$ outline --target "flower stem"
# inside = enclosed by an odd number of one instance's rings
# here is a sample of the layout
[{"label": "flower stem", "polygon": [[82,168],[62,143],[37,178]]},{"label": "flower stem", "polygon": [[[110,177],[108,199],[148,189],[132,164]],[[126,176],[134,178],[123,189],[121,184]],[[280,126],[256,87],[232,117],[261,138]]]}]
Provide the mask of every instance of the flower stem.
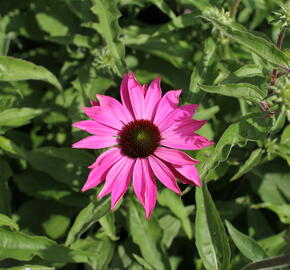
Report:
[{"label": "flower stem", "polygon": [[[285,37],[285,31],[283,28],[280,33],[278,37],[277,44],[277,48],[282,49],[283,42]],[[277,69],[273,69],[272,73],[272,77],[270,83],[271,86],[274,86],[276,82],[277,77],[278,79],[277,73]]]},{"label": "flower stem", "polygon": [[230,11],[230,15],[232,19],[233,17],[233,20],[236,16],[239,4],[240,4],[240,0],[234,0],[231,7]]}]

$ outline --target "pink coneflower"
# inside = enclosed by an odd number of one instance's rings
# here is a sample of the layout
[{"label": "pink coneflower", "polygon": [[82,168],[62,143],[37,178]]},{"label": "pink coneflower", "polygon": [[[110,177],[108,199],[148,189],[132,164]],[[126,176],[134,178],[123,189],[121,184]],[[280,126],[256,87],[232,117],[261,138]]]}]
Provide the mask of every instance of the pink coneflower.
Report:
[{"label": "pink coneflower", "polygon": [[97,94],[99,103],[91,102],[92,107],[83,107],[84,112],[93,120],[86,120],[75,123],[73,126],[94,134],[72,145],[76,148],[97,149],[110,147],[106,152],[102,153],[90,167],[91,170],[82,191],[95,187],[105,180],[103,187],[98,195],[99,199],[111,192],[111,210],[115,207],[128,188],[132,179],[134,192],[144,207],[146,214],[146,218],[149,218],[155,206],[157,197],[157,188],[155,176],[165,186],[178,194],[181,193],[176,181],[176,177],[183,183],[201,185],[198,173],[195,165],[199,162],[183,152],[175,149],[196,150],[209,146],[213,143],[194,132],[207,122],[191,119],[198,105],[194,104],[178,107],[179,96],[182,90],[169,90],[162,98],[162,92],[160,86],[160,78],[156,78],[147,89],[146,85],[141,86],[135,78],[134,73],[128,73],[123,78],[120,91],[122,103],[111,97]]}]

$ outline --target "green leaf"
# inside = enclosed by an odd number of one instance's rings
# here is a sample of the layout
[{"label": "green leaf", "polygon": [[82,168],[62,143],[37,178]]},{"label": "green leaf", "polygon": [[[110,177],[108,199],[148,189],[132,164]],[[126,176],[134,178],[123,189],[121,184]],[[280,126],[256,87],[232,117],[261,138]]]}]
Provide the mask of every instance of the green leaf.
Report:
[{"label": "green leaf", "polygon": [[269,256],[257,242],[250,237],[240,232],[232,226],[230,222],[226,221],[226,225],[229,233],[232,239],[236,246],[241,252],[243,255],[252,261],[256,261],[269,257]]},{"label": "green leaf", "polygon": [[282,253],[286,246],[287,248],[287,241],[285,241],[286,237],[287,237],[286,230],[285,230],[280,233],[275,235],[273,235],[258,241],[260,246],[271,256],[276,256],[280,254],[282,254]]},{"label": "green leaf", "polygon": [[290,124],[288,124],[284,129],[281,136],[281,143],[290,145]]},{"label": "green leaf", "polygon": [[26,153],[26,152],[19,147],[9,139],[5,137],[1,136],[0,137],[0,148],[1,148],[11,154],[21,157],[25,157]]},{"label": "green leaf", "polygon": [[81,210],[81,211],[76,218],[73,225],[70,230],[67,236],[66,243],[64,243],[68,246],[71,245],[86,231],[95,223],[102,217],[107,214],[110,210],[110,199],[108,198],[104,198],[104,199],[92,201],[88,206]]},{"label": "green leaf", "polygon": [[87,152],[80,150],[75,151],[74,149],[66,148],[44,147],[27,153],[26,159],[32,166],[36,170],[47,173],[54,179],[59,182],[63,183],[71,187],[73,186],[79,188],[81,187],[82,183],[87,175],[87,166],[92,163],[93,157]]},{"label": "green leaf", "polygon": [[42,113],[42,110],[38,109],[26,108],[13,108],[0,112],[0,126],[9,127],[17,127],[28,124],[30,120],[34,118]]},{"label": "green leaf", "polygon": [[225,230],[220,217],[209,192],[205,184],[201,187],[196,189],[196,206],[197,208],[195,230],[196,244],[199,254],[206,269],[212,270],[213,269],[222,269],[224,270],[229,269],[230,261],[230,248]]},{"label": "green leaf", "polygon": [[160,225],[164,232],[163,234],[162,241],[167,249],[168,248],[171,246],[171,245],[174,239],[178,234],[181,227],[181,223],[179,219],[178,219],[173,216],[169,215],[164,215],[160,220]]},{"label": "green leaf", "polygon": [[262,76],[263,78],[263,74],[259,66],[254,64],[246,64],[248,65],[244,65],[234,72],[234,76],[235,75],[240,78],[251,77],[258,76]]},{"label": "green leaf", "polygon": [[89,252],[94,254],[94,261],[91,263],[92,269],[97,270],[101,270],[108,269],[108,266],[111,261],[115,251],[115,243],[112,241],[107,237],[101,234],[99,238],[97,234],[97,237],[95,237],[89,236],[83,239],[78,239],[72,246],[72,248]]},{"label": "green leaf", "polygon": [[290,173],[285,172],[277,173],[267,172],[262,175],[257,175],[262,178],[262,182],[259,185],[257,191],[263,201],[275,204],[283,204],[287,203],[287,199],[290,200],[290,185],[289,181]]},{"label": "green leaf", "polygon": [[62,90],[62,87],[56,77],[49,71],[43,67],[24,60],[6,56],[0,56],[0,81],[9,81],[32,80],[42,80],[54,85],[57,89]]},{"label": "green leaf", "polygon": [[286,224],[290,224],[290,204],[286,204],[276,205],[272,203],[263,203],[253,206],[256,208],[265,208],[271,210],[277,214],[281,222]]},{"label": "green leaf", "polygon": [[161,37],[154,37],[154,38],[149,35],[140,35],[131,32],[127,30],[125,33],[126,34],[124,40],[125,44],[129,47],[133,49],[144,51],[157,56],[164,59],[169,62],[177,68],[181,68],[188,67],[191,63],[190,59],[192,58],[192,46],[184,40],[180,40],[179,36],[171,35],[163,35],[161,39]]},{"label": "green leaf", "polygon": [[32,173],[27,173],[13,176],[13,180],[17,186],[19,190],[30,196],[41,199],[51,199],[59,202],[69,206],[80,207],[87,204],[88,200],[85,195],[84,195],[79,192],[75,192],[70,189],[65,185],[55,181],[45,173],[34,172]]},{"label": "green leaf", "polygon": [[[9,178],[12,176],[12,171],[9,165],[6,161],[1,158],[0,159],[0,205],[0,213],[7,214],[5,215],[10,215],[11,210],[10,207],[10,203],[11,197],[9,188],[8,183]],[[1,146],[1,141],[0,144]]]},{"label": "green leaf", "polygon": [[144,212],[140,204],[131,198],[130,197],[129,204],[129,229],[133,239],[133,242],[139,246],[142,255],[146,261],[157,269],[160,270],[170,269],[168,260],[165,256],[163,252],[162,243],[162,231],[154,214],[151,216],[149,220],[146,220]]},{"label": "green leaf", "polygon": [[220,163],[226,161],[231,151],[233,146],[238,145],[243,146],[249,141],[256,141],[263,138],[267,135],[270,130],[272,126],[272,122],[271,118],[265,118],[263,113],[251,113],[243,117],[237,122],[231,125],[225,130],[223,134],[220,138],[211,157],[207,159],[202,167],[201,174],[201,178],[209,174],[210,170],[217,167]]},{"label": "green leaf", "polygon": [[248,232],[249,236],[254,238],[257,240],[259,240],[273,234],[273,231],[270,224],[262,212],[262,211],[256,209],[250,208],[248,208],[247,211]]},{"label": "green leaf", "polygon": [[19,231],[19,227],[17,223],[12,219],[7,216],[0,213],[0,226],[7,226],[12,228],[16,230],[17,231]]},{"label": "green leaf", "polygon": [[254,168],[254,167],[258,165],[260,161],[263,154],[263,149],[259,148],[253,151],[250,156],[245,162],[245,163],[240,166],[238,170],[235,174],[230,180],[231,181],[238,179],[240,177]]},{"label": "green leaf", "polygon": [[70,224],[70,218],[67,217],[67,216],[56,214],[51,214],[49,217],[49,219],[42,223],[42,226],[45,232],[49,237],[53,239],[57,239],[65,235],[66,232]]},{"label": "green leaf", "polygon": [[232,39],[259,56],[263,59],[273,64],[284,68],[289,66],[289,57],[279,49],[272,43],[262,37],[245,30],[243,26],[236,23],[232,23],[231,21],[220,20],[219,17],[207,15],[209,16],[200,16],[210,22],[227,36]]},{"label": "green leaf", "polygon": [[158,195],[158,202],[163,206],[164,206],[168,207],[175,216],[180,219],[182,225],[185,232],[189,239],[193,238],[192,237],[192,230],[191,223],[184,205],[181,198],[176,195],[175,193],[168,189],[163,189]]},{"label": "green leaf", "polygon": [[143,266],[144,269],[149,270],[158,270],[150,264],[141,257],[136,254],[133,254],[133,256],[139,264]]},{"label": "green leaf", "polygon": [[119,239],[120,238],[116,236],[116,232],[115,217],[114,212],[110,212],[108,213],[99,219],[99,221],[102,227],[107,235],[111,240],[115,241]]},{"label": "green leaf", "polygon": [[126,69],[126,65],[124,60],[125,56],[125,48],[123,44],[119,38],[121,31],[120,27],[118,23],[118,19],[121,15],[118,9],[115,1],[99,0],[93,0],[92,12],[98,16],[99,23],[96,25],[97,31],[101,34],[105,41],[108,49],[110,53],[114,60],[114,64],[118,73],[121,77],[125,73]]},{"label": "green leaf", "polygon": [[264,91],[253,85],[246,83],[238,83],[234,84],[227,84],[215,86],[201,85],[198,86],[204,91],[211,93],[216,93],[222,95],[234,97],[239,99],[246,100],[254,102],[260,102],[266,95],[266,91]]},{"label": "green leaf", "polygon": [[18,266],[10,268],[6,268],[4,269],[0,268],[2,270],[53,270],[57,268],[53,267],[49,267],[41,265],[21,265],[23,266]]},{"label": "green leaf", "polygon": [[34,256],[38,256],[43,259],[48,261],[63,262],[70,262],[89,263],[93,259],[95,255],[79,250],[71,249],[57,244],[53,241],[45,237],[39,236],[31,236],[27,234],[19,232],[13,232],[0,228],[0,258],[1,260],[10,258],[18,260],[25,261],[31,260]]}]

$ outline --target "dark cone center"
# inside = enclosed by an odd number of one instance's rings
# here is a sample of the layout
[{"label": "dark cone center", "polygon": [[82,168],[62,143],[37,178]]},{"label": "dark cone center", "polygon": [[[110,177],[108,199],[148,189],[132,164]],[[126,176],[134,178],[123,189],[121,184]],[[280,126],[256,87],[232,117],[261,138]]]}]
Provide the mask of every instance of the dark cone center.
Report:
[{"label": "dark cone center", "polygon": [[134,159],[139,158],[145,158],[154,153],[155,149],[159,146],[161,138],[160,133],[156,125],[151,122],[152,121],[146,120],[137,120],[129,123],[124,126],[120,133],[119,141],[119,145],[123,154],[129,157]]}]

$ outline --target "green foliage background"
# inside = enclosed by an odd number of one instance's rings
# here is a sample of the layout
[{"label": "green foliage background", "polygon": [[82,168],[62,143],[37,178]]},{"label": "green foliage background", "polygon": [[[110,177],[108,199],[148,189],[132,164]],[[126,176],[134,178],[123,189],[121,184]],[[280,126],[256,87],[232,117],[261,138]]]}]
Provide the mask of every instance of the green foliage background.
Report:
[{"label": "green foliage background", "polygon": [[[289,40],[287,32],[289,13],[277,14],[284,0],[244,0],[240,1],[204,0],[32,0],[1,1],[0,16],[0,269],[72,270],[143,269],[155,270],[206,269],[210,270],[243,269],[290,269],[290,236],[289,232],[290,216],[290,84],[288,80],[289,64]],[[209,120],[199,133],[216,142],[214,146],[198,151],[187,152],[202,162],[198,168],[204,184],[202,188],[183,187],[185,193],[181,198],[160,186],[157,205],[149,221],[145,220],[144,211],[130,189],[116,211],[109,212],[109,198],[96,200],[97,189],[80,193],[88,173],[87,167],[101,152],[90,150],[71,149],[71,144],[87,135],[73,128],[71,124],[85,118],[80,108],[95,99],[96,92],[119,98],[121,76],[129,70],[134,71],[140,83],[148,83],[157,76],[161,76],[163,91],[183,88],[181,104],[198,103],[200,107],[195,118]],[[281,32],[285,34],[282,50],[275,46]]]}]

